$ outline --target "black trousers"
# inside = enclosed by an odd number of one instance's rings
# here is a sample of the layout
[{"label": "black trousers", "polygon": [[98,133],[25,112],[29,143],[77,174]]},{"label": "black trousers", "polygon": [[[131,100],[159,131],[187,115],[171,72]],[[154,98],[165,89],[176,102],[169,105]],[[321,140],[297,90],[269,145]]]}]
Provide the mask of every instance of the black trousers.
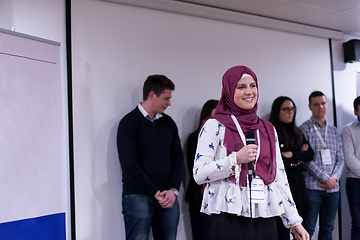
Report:
[{"label": "black trousers", "polygon": [[209,240],[211,232],[210,231],[212,223],[212,216],[214,215],[209,215],[200,212],[201,207],[201,203],[190,203],[190,207],[189,208],[191,224],[192,231],[192,235],[193,239],[191,240]]},{"label": "black trousers", "polygon": [[277,224],[278,240],[289,240],[290,238],[290,229],[289,229],[284,226],[280,217],[276,217]]},{"label": "black trousers", "polygon": [[[224,213],[218,214],[212,214],[211,240],[276,240],[278,239],[277,232],[276,221],[275,217],[269,218],[253,218],[251,224],[251,219],[246,217],[238,216],[234,214]],[[251,238],[251,231],[252,233],[252,239]]]}]

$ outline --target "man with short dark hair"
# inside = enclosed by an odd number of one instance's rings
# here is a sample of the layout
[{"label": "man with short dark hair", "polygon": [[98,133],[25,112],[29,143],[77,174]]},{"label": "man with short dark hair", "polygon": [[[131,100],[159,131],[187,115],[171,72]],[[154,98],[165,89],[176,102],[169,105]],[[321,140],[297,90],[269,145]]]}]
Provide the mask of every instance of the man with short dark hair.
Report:
[{"label": "man with short dark hair", "polygon": [[308,193],[312,207],[304,218],[303,225],[311,237],[314,232],[318,214],[320,215],[319,227],[319,235],[318,239],[332,240],[332,230],[333,232],[335,218],[339,203],[339,185],[338,183],[342,173],[344,165],[344,158],[341,139],[336,127],[326,121],[325,116],[326,118],[327,103],[325,95],[319,91],[315,91],[309,95],[309,108],[312,113],[312,117],[301,125],[300,128],[314,151],[314,160],[303,164],[305,168],[304,176]]},{"label": "man with short dark hair", "polygon": [[360,96],[354,100],[354,113],[357,118],[354,122],[348,124],[343,128],[341,133],[344,150],[345,162],[347,169],[346,192],[348,199],[349,207],[352,220],[351,235],[351,240],[356,240],[360,239],[360,177]]},{"label": "man with short dark hair", "polygon": [[118,127],[117,140],[118,153],[122,169],[123,194],[122,201],[124,220],[127,240],[148,239],[151,227],[154,240],[175,240],[179,218],[179,204],[177,198],[184,171],[184,165],[183,154],[176,124],[169,115],[164,114],[165,109],[171,105],[170,100],[175,87],[171,80],[163,75],[150,75],[144,83],[143,90],[143,101],[132,111],[122,118]]}]

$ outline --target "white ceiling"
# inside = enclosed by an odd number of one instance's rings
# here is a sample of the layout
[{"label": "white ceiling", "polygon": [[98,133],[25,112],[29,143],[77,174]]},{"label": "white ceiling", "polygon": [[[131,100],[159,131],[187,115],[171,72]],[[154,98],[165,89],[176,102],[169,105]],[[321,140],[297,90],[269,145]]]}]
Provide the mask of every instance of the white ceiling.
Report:
[{"label": "white ceiling", "polygon": [[281,20],[304,24],[343,32],[345,34],[355,36],[360,38],[360,0],[189,0],[185,1],[179,0],[171,0],[173,1],[184,2],[235,11],[244,13],[248,13],[260,16]]}]

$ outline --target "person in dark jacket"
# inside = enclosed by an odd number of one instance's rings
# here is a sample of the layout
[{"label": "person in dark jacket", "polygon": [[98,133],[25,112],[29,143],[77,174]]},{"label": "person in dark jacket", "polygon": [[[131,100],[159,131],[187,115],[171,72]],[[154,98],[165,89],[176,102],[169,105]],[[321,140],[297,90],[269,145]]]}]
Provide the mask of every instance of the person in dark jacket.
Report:
[{"label": "person in dark jacket", "polygon": [[[281,96],[274,100],[269,119],[276,129],[278,134],[280,147],[285,168],[292,195],[294,199],[299,214],[303,219],[307,210],[311,208],[311,204],[310,204],[303,175],[304,169],[302,163],[312,161],[314,153],[300,129],[295,125],[296,109],[295,103],[289,97]],[[288,229],[283,226],[280,218],[277,219],[278,237],[279,240],[286,240],[290,239],[290,234]]]},{"label": "person in dark jacket", "polygon": [[193,177],[193,169],[198,137],[200,127],[203,121],[207,118],[213,115],[216,107],[219,101],[214,99],[210,99],[203,106],[201,111],[199,124],[197,129],[188,136],[186,153],[188,168],[189,173],[191,177],[186,191],[185,200],[189,202],[189,208],[193,240],[208,240],[210,236],[210,232],[208,230],[211,225],[211,216],[200,212],[201,207],[202,197],[201,191],[202,189],[202,185],[198,185],[195,181]]},{"label": "person in dark jacket", "polygon": [[118,127],[117,140],[118,152],[122,170],[123,193],[122,198],[122,203],[126,235],[126,240],[148,239],[151,228],[155,240],[176,240],[180,210],[177,198],[184,171],[184,159],[177,127],[172,118],[164,113],[165,109],[171,105],[170,100],[175,86],[170,79],[163,75],[150,75],[143,85],[143,101],[132,111],[122,118]]}]

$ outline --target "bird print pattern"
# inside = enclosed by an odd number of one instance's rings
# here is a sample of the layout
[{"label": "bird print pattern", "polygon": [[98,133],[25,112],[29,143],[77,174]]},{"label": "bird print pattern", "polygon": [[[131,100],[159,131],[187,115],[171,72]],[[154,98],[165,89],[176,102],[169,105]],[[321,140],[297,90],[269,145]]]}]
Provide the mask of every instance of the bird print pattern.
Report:
[{"label": "bird print pattern", "polygon": [[[218,214],[221,212],[226,212],[243,216],[250,217],[250,206],[248,198],[248,191],[246,187],[240,186],[229,180],[229,177],[234,175],[234,166],[236,166],[236,152],[228,154],[226,148],[223,143],[225,132],[225,126],[215,119],[209,119],[204,124],[199,134],[198,142],[194,164],[193,173],[195,181],[199,184],[206,184],[203,197],[201,212],[208,214]],[[301,218],[297,213],[296,206],[292,198],[283,163],[277,141],[277,135],[275,136],[276,144],[276,161],[277,173],[275,181],[268,185],[264,185],[265,200],[264,203],[253,203],[252,207],[257,211],[252,211],[253,217],[267,217],[280,216],[285,226],[290,227],[301,222]]]}]

